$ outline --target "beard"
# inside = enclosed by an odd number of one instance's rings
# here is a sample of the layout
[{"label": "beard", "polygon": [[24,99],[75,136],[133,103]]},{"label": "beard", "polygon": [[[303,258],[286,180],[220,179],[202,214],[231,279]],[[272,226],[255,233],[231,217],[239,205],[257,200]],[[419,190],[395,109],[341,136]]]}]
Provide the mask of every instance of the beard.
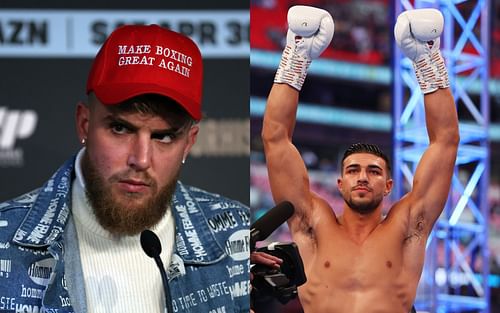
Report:
[{"label": "beard", "polygon": [[383,199],[383,195],[382,197],[375,197],[370,201],[366,202],[366,201],[353,200],[352,195],[352,193],[348,198],[344,198],[345,203],[353,210],[358,213],[365,215],[365,214],[369,214],[375,211],[378,206],[379,206]]},{"label": "beard", "polygon": [[[86,152],[82,161],[82,170],[86,185],[86,194],[97,220],[101,226],[112,234],[117,235],[135,235],[146,229],[150,228],[157,224],[164,216],[168,208],[175,190],[179,171],[167,185],[158,191],[158,187],[156,182],[150,175],[145,172],[141,172],[139,177],[136,171],[131,169],[113,175],[107,180],[101,177],[97,169],[91,161]],[[120,195],[121,201],[118,197],[113,195],[112,184],[131,177],[141,180],[148,184],[151,195],[147,200],[141,202],[143,195],[135,193],[127,193]]]}]

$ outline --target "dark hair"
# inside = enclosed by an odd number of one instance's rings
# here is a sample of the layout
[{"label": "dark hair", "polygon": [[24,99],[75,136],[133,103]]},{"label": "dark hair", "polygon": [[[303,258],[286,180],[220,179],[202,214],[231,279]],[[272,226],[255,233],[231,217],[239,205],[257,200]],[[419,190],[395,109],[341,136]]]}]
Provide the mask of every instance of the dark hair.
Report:
[{"label": "dark hair", "polygon": [[343,174],[343,164],[345,159],[349,156],[353,154],[360,153],[368,153],[380,157],[385,161],[388,174],[389,177],[391,177],[391,164],[387,156],[378,146],[374,144],[360,143],[355,143],[350,146],[344,153],[341,163],[341,171]]}]

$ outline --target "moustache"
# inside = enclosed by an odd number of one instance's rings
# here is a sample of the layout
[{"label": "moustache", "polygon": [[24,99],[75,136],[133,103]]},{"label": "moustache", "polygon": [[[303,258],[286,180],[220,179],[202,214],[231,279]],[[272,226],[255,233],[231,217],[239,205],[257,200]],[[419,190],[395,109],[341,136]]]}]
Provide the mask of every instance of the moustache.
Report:
[{"label": "moustache", "polygon": [[146,185],[154,187],[155,185],[156,187],[156,182],[148,173],[144,172],[140,172],[138,173],[130,170],[126,170],[125,172],[118,173],[113,175],[108,179],[111,183],[123,181],[132,181],[139,182]]},{"label": "moustache", "polygon": [[361,188],[364,189],[365,189],[371,192],[372,190],[368,185],[364,184],[359,184],[350,189],[353,191]]}]

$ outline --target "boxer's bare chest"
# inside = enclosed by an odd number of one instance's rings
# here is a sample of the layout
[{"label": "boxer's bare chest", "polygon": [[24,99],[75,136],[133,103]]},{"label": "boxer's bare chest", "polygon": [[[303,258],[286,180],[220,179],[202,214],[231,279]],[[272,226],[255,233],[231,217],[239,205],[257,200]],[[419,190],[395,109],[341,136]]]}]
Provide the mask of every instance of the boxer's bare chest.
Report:
[{"label": "boxer's bare chest", "polygon": [[332,237],[328,240],[323,240],[316,251],[315,263],[311,272],[316,272],[324,277],[329,277],[333,281],[337,288],[347,289],[351,290],[368,288],[376,284],[378,285],[386,281],[392,281],[396,276],[400,274],[403,266],[403,245],[404,235],[399,233],[388,227],[381,226],[376,229],[361,243],[356,242],[340,229],[332,233]]},{"label": "boxer's bare chest", "polygon": [[[343,232],[341,226],[322,233],[320,240],[313,257],[307,259],[305,264],[308,281],[300,290],[301,300],[305,306],[319,307],[320,302],[324,308],[331,311],[330,305],[334,305],[340,312],[354,312],[352,305],[361,305],[363,310],[370,305],[374,306],[379,305],[384,306],[401,305],[398,297],[406,302],[412,293],[414,283],[407,285],[408,276],[404,267],[404,255],[405,251],[404,242],[405,234],[395,227],[380,225],[362,243],[351,239],[347,233]],[[346,306],[345,310],[341,309],[341,303]]]}]

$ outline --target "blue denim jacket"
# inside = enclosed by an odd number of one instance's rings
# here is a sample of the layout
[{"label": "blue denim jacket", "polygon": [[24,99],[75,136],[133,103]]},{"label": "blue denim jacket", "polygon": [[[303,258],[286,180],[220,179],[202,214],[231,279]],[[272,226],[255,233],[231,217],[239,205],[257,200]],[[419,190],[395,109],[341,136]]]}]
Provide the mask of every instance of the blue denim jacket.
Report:
[{"label": "blue denim jacket", "polygon": [[[0,205],[0,312],[87,312],[83,276],[75,227],[71,215],[71,187],[74,176],[74,158],[65,163],[41,188]],[[210,313],[249,312],[249,209],[240,203],[184,184],[179,182],[171,205],[176,224],[174,249],[171,263],[167,270],[174,312],[203,312]],[[145,262],[154,261],[146,257]]]}]

